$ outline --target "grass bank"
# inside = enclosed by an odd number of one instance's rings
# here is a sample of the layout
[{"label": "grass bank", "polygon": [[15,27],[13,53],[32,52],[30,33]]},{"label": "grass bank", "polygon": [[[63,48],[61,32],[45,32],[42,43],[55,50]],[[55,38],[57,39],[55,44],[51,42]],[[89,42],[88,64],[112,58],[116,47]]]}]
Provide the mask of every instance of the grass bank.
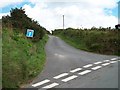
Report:
[{"label": "grass bank", "polygon": [[2,86],[2,38],[0,36],[0,90]]},{"label": "grass bank", "polygon": [[112,31],[107,30],[103,31],[99,30],[86,30],[72,29],[70,28],[63,31],[64,30],[55,30],[53,33],[53,34],[58,36],[64,40],[66,42],[76,48],[87,51],[97,53],[111,55],[116,55],[120,56],[120,31],[116,30]]},{"label": "grass bank", "polygon": [[42,71],[43,67],[45,62],[46,56],[45,52],[44,47],[48,39],[48,36],[46,35],[38,42],[33,42],[25,37],[25,35],[24,35],[17,30],[12,30],[7,28],[3,28],[3,35],[2,40],[3,44],[2,49],[2,71],[3,69],[2,76],[3,74],[2,84],[3,88],[18,88],[23,84],[28,83]]}]

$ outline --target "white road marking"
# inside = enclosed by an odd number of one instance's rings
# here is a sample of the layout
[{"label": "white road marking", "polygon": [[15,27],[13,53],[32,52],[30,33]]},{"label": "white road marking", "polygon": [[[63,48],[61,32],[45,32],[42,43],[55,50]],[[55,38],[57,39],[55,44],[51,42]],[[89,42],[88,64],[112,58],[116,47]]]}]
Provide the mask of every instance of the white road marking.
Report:
[{"label": "white road marking", "polygon": [[111,63],[105,63],[101,65],[106,66],[110,64]]},{"label": "white road marking", "polygon": [[96,70],[101,68],[103,66],[98,66],[91,68],[92,70]]},{"label": "white road marking", "polygon": [[64,82],[65,82],[69,81],[78,77],[79,76],[74,75],[72,76],[71,76],[62,80]]},{"label": "white road marking", "polygon": [[102,62],[109,62],[111,60],[105,60]]},{"label": "white road marking", "polygon": [[57,83],[53,83],[44,87],[41,88],[52,88],[60,84]]},{"label": "white road marking", "polygon": [[109,63],[116,63],[118,61],[112,61]]},{"label": "white road marking", "polygon": [[113,58],[110,60],[117,60],[119,58]]},{"label": "white road marking", "polygon": [[60,57],[60,58],[64,58],[66,56],[56,53],[53,55]]},{"label": "white road marking", "polygon": [[86,70],[77,74],[84,75],[91,72],[91,70]]},{"label": "white road marking", "polygon": [[57,76],[56,76],[52,78],[59,79],[60,78],[68,75],[68,73],[64,73],[62,74],[61,74]]},{"label": "white road marking", "polygon": [[103,62],[101,62],[96,62],[93,64],[99,64]]},{"label": "white road marking", "polygon": [[89,64],[82,67],[86,68],[93,66],[91,65],[93,64]]},{"label": "white road marking", "polygon": [[83,69],[81,68],[76,68],[76,69],[69,71],[73,73],[79,71]]},{"label": "white road marking", "polygon": [[32,85],[34,87],[36,87],[44,84],[49,82],[50,80],[47,79],[47,80],[42,81]]}]

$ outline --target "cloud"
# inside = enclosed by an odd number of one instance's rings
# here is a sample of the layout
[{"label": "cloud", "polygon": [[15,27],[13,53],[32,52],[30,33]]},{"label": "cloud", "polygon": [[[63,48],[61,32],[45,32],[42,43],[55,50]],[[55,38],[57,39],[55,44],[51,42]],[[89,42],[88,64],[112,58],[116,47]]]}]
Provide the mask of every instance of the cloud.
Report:
[{"label": "cloud", "polygon": [[0,3],[0,8],[2,8],[12,4],[17,4],[23,2],[23,0],[2,0]]},{"label": "cloud", "polygon": [[6,16],[11,14],[9,12],[7,13],[0,13],[0,18],[1,20],[2,16]]},{"label": "cloud", "polygon": [[[106,27],[110,27],[108,26],[114,27],[114,25],[118,23],[117,17],[113,16],[112,13],[112,9],[116,7],[117,5],[117,0],[79,0],[79,2],[64,2],[66,3],[59,2],[56,4],[53,2],[36,2],[36,0],[30,0],[34,5],[35,3],[34,7],[32,7],[29,5],[24,5],[23,8],[25,8],[26,12],[27,15],[32,18],[38,21],[40,24],[41,25],[48,29],[49,31],[52,30],[59,28],[62,28],[62,15],[65,15],[65,28],[71,27],[76,28],[80,28],[82,27],[87,28],[91,28],[93,26],[100,27],[98,26]],[[105,10],[106,9],[108,10]]]},{"label": "cloud", "polygon": [[[118,6],[117,5],[118,0],[74,0],[74,3],[73,0],[58,0],[60,1],[52,0],[28,0],[26,1],[30,3],[28,3],[24,4],[23,7],[25,9],[26,13],[29,17],[34,19],[38,21],[39,22],[41,26],[45,27],[46,29],[50,31],[55,29],[62,28],[62,21],[63,23],[62,15],[65,15],[65,28],[71,27],[75,28],[79,28],[83,27],[86,28],[90,28],[93,26],[100,27],[98,26],[107,27],[114,27],[114,25],[118,23],[118,21],[117,17],[113,16],[112,13],[113,13],[112,10],[113,9]],[[5,7],[6,6],[12,4],[23,2],[23,0],[11,0],[11,3],[10,0],[4,0],[4,1],[2,6],[0,4],[0,7]],[[3,15],[10,14],[8,13],[2,13],[1,12],[0,17]],[[5,3],[6,2],[8,3]]]}]

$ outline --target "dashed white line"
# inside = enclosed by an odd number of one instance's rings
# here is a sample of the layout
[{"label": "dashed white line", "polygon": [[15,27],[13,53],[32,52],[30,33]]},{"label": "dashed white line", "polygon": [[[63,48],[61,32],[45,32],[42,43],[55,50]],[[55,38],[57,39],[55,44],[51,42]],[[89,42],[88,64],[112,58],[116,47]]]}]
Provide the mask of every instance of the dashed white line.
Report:
[{"label": "dashed white line", "polygon": [[50,80],[47,79],[47,80],[42,81],[32,85],[34,87],[36,87],[44,84],[49,82]]},{"label": "dashed white line", "polygon": [[86,68],[93,66],[91,65],[93,64],[89,64],[82,67]]},{"label": "dashed white line", "polygon": [[44,87],[41,88],[52,88],[60,84],[57,83],[53,83]]},{"label": "dashed white line", "polygon": [[97,64],[96,65],[101,63],[103,62],[96,62],[93,64]]},{"label": "dashed white line", "polygon": [[91,72],[91,70],[86,70],[77,74],[81,75],[84,75]]},{"label": "dashed white line", "polygon": [[113,58],[110,60],[117,60],[119,58]]},{"label": "dashed white line", "polygon": [[116,63],[118,61],[112,61],[109,63]]},{"label": "dashed white line", "polygon": [[98,66],[91,68],[92,70],[96,70],[101,68],[103,66]]},{"label": "dashed white line", "polygon": [[105,60],[102,62],[109,62],[111,60]]},{"label": "dashed white line", "polygon": [[73,75],[69,77],[62,80],[64,82],[65,82],[69,81],[78,77],[79,76]]},{"label": "dashed white line", "polygon": [[76,69],[69,71],[73,73],[79,71],[83,69],[81,68],[76,68]]},{"label": "dashed white line", "polygon": [[106,66],[110,64],[111,63],[106,63],[102,64],[102,66]]},{"label": "dashed white line", "polygon": [[60,78],[68,75],[68,73],[64,73],[62,74],[61,74],[57,76],[56,76],[52,78],[59,79]]}]

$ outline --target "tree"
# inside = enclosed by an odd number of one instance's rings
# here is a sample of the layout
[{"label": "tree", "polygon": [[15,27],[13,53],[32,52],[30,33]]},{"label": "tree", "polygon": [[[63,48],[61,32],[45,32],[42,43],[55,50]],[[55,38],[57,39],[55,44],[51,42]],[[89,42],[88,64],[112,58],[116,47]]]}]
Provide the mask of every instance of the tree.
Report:
[{"label": "tree", "polygon": [[7,26],[8,22],[12,25],[13,28],[18,28],[21,32],[25,34],[26,33],[26,29],[31,29],[35,30],[35,33],[34,38],[32,38],[33,41],[37,41],[41,39],[42,39],[42,38],[45,34],[46,29],[44,27],[40,26],[40,23],[39,25],[38,21],[33,20],[30,18],[25,14],[25,10],[21,7],[19,10],[18,8],[12,9],[10,11],[10,16],[5,16],[2,18],[3,20],[4,25],[6,26],[9,27]]}]

